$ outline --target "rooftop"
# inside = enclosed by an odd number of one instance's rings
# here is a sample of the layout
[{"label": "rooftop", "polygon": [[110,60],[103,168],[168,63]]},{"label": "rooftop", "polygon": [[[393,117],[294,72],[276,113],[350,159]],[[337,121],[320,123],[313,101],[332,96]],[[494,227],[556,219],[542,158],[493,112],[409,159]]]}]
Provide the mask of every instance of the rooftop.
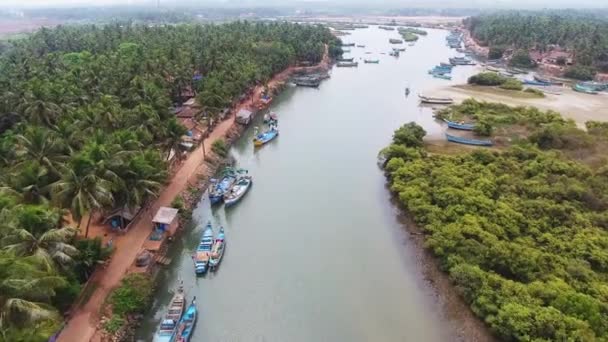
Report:
[{"label": "rooftop", "polygon": [[153,223],[170,224],[174,221],[177,215],[179,210],[175,208],[164,207],[160,207],[153,219],[152,221]]}]

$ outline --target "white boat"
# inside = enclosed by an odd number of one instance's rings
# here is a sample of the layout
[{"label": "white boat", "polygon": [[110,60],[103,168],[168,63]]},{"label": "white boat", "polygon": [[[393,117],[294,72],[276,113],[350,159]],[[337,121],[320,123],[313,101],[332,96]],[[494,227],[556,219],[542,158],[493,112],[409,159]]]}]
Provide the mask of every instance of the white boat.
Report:
[{"label": "white boat", "polygon": [[451,98],[427,97],[429,96],[418,95],[420,100],[422,103],[435,104],[453,104],[454,100]]},{"label": "white boat", "polygon": [[230,206],[235,204],[242,199],[242,198],[248,191],[252,184],[252,176],[243,176],[245,177],[240,177],[230,190],[229,192],[224,195],[224,202],[226,206]]},{"label": "white boat", "polygon": [[223,256],[226,244],[224,229],[225,228],[221,227],[215,239],[212,249],[209,261],[209,266],[211,271],[215,271],[219,265]]}]

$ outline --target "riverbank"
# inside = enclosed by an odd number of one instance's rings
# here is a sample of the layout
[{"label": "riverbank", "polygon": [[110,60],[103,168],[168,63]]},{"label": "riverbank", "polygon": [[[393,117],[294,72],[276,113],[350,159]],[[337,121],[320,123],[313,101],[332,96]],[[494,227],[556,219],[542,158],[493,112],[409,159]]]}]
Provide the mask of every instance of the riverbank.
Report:
[{"label": "riverbank", "polygon": [[235,122],[236,113],[240,110],[246,108],[257,108],[261,104],[261,96],[265,88],[273,89],[286,80],[294,72],[306,70],[315,70],[329,67],[330,62],[327,47],[322,62],[316,66],[308,67],[290,67],[275,76],[265,85],[256,86],[249,96],[231,111],[225,120],[218,124],[206,139],[182,162],[156,200],[148,208],[144,209],[137,222],[133,224],[129,232],[122,236],[117,236],[113,242],[116,250],[106,268],[98,268],[90,279],[87,287],[94,289],[87,302],[75,309],[62,332],[59,336],[58,341],[72,342],[79,341],[101,341],[101,335],[98,330],[102,307],[112,289],[119,285],[148,239],[153,216],[161,206],[170,206],[175,198],[187,192],[190,187],[198,185],[202,178],[214,173],[204,161],[208,151],[211,151],[212,143],[219,139],[232,140],[242,132],[241,126]]},{"label": "riverbank", "polygon": [[502,94],[480,86],[473,87],[469,86],[445,86],[434,92],[434,96],[447,97],[453,97],[457,103],[472,97],[479,100],[491,102],[498,102],[513,106],[534,106],[544,110],[552,110],[561,113],[565,118],[574,120],[579,127],[584,127],[586,121],[600,121],[605,120],[604,110],[608,107],[608,95],[603,94],[595,95],[582,94],[564,87],[561,95],[546,94],[545,98],[530,98],[518,96],[513,96],[507,93]]}]

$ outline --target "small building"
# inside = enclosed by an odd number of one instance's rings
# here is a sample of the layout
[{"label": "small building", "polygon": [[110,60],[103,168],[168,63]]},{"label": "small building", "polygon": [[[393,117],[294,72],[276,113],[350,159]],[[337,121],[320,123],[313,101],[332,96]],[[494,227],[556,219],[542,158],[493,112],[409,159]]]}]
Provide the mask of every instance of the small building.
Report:
[{"label": "small building", "polygon": [[236,115],[236,119],[235,117],[236,122],[244,125],[248,125],[251,121],[253,118],[254,114],[252,111],[245,109],[241,109]]},{"label": "small building", "polygon": [[134,220],[141,212],[141,207],[136,207],[132,209],[126,206],[123,208],[119,208],[114,210],[104,217],[103,225],[109,224],[111,228],[123,232],[129,229],[131,224]]},{"label": "small building", "polygon": [[144,244],[144,248],[149,251],[154,252],[159,251],[167,239],[169,237],[175,234],[179,224],[178,212],[179,210],[175,208],[164,207],[160,207],[152,220],[153,226],[153,230],[149,236],[148,241]]}]

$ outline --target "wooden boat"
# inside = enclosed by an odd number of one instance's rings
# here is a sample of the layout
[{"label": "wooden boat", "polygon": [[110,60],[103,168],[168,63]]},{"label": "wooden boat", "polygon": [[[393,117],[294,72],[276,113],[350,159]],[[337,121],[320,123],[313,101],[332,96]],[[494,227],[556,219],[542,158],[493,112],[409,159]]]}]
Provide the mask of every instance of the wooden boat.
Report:
[{"label": "wooden boat", "polygon": [[390,52],[389,51],[389,55],[394,57],[398,57],[400,56],[400,52],[398,50],[394,50]]},{"label": "wooden boat", "polygon": [[338,58],[337,61],[340,62],[353,62],[354,60],[354,58]]},{"label": "wooden boat", "polygon": [[308,78],[306,79],[303,78],[299,79],[295,79],[294,82],[297,85],[295,86],[305,87],[309,87],[316,88],[320,86],[321,80],[319,79],[314,79]]},{"label": "wooden boat", "polygon": [[487,66],[484,68],[488,71],[498,73],[502,71],[501,69],[491,66]]},{"label": "wooden boat", "polygon": [[342,49],[342,52],[345,53],[349,53],[352,51],[349,49]]},{"label": "wooden boat", "polygon": [[419,98],[422,103],[433,104],[442,104],[446,105],[453,104],[454,100],[451,98],[427,97],[429,96],[418,95]]},{"label": "wooden boat", "polygon": [[459,123],[450,121],[446,119],[443,120],[447,123],[447,124],[449,128],[463,130],[470,131],[474,130],[475,126],[475,124]]},{"label": "wooden boat", "polygon": [[573,90],[578,92],[587,94],[596,95],[598,94],[598,92],[588,87],[586,87],[580,84],[575,84],[572,88]]},{"label": "wooden boat", "polygon": [[170,342],[176,330],[185,308],[185,296],[182,285],[180,284],[170,303],[166,312],[162,319],[158,329],[153,338],[153,342]]},{"label": "wooden boat", "polygon": [[358,62],[338,62],[337,65],[337,67],[356,67],[358,66]]},{"label": "wooden boat", "polygon": [[441,62],[440,62],[439,66],[442,67],[448,68],[452,69],[453,67],[453,65],[449,63]]},{"label": "wooden boat", "polygon": [[471,139],[459,137],[448,134],[446,134],[447,141],[463,144],[478,146],[492,146],[493,142],[490,140],[485,140]]},{"label": "wooden boat", "polygon": [[551,85],[550,83],[535,81],[537,80],[524,80],[521,82],[525,85],[542,86],[547,86]]},{"label": "wooden boat", "polygon": [[211,255],[209,262],[209,267],[211,271],[215,271],[219,265],[223,256],[226,244],[224,228],[220,227],[219,231],[216,237],[212,248]]},{"label": "wooden boat", "polygon": [[389,43],[392,44],[402,44],[403,42],[404,41],[400,39],[396,39],[392,38],[390,40],[389,38]]},{"label": "wooden boat", "polygon": [[434,72],[433,77],[446,80],[451,80],[452,78],[452,76],[450,75],[439,73],[435,73]]},{"label": "wooden boat", "polygon": [[409,43],[408,46],[413,46],[416,44],[412,42],[413,43]]},{"label": "wooden boat", "polygon": [[454,58],[449,58],[450,63],[453,65],[474,65],[477,64],[470,59],[466,57],[452,57]]},{"label": "wooden boat", "polygon": [[222,173],[221,177],[222,177],[220,181],[213,185],[209,193],[209,198],[212,205],[219,203],[222,201],[224,195],[234,183],[236,180],[236,171],[232,168],[226,168]]},{"label": "wooden boat", "polygon": [[195,254],[194,258],[195,268],[195,273],[199,275],[206,273],[207,269],[213,244],[213,230],[212,226],[210,222],[208,222],[203,233]]},{"label": "wooden boat", "polygon": [[364,63],[371,64],[379,64],[380,61],[377,59],[373,60],[369,59],[365,59],[364,62]]},{"label": "wooden boat", "polygon": [[372,52],[370,51],[366,51],[365,54],[372,54]]},{"label": "wooden boat", "polygon": [[355,43],[344,43],[340,46],[345,47],[354,47],[355,45]]},{"label": "wooden boat", "polygon": [[363,45],[356,45],[357,48],[364,48],[367,46]]},{"label": "wooden boat", "polygon": [[265,132],[258,134],[253,140],[255,146],[258,147],[263,145],[274,139],[278,136],[279,132],[277,128],[273,125],[272,125],[270,129]]},{"label": "wooden boat", "polygon": [[379,30],[380,29],[388,31],[394,31],[395,29],[394,27],[386,26],[379,26]]},{"label": "wooden boat", "polygon": [[194,297],[191,303],[187,309],[180,322],[174,338],[171,342],[189,342],[192,337],[194,328],[196,324],[198,314],[196,304],[196,297]]},{"label": "wooden boat", "polygon": [[230,206],[236,204],[248,191],[252,184],[252,176],[243,176],[245,177],[240,177],[238,181],[234,184],[230,191],[224,196],[224,201],[226,206]]},{"label": "wooden boat", "polygon": [[550,79],[541,77],[542,76],[534,75],[533,78],[538,82],[550,84],[553,82]]}]

